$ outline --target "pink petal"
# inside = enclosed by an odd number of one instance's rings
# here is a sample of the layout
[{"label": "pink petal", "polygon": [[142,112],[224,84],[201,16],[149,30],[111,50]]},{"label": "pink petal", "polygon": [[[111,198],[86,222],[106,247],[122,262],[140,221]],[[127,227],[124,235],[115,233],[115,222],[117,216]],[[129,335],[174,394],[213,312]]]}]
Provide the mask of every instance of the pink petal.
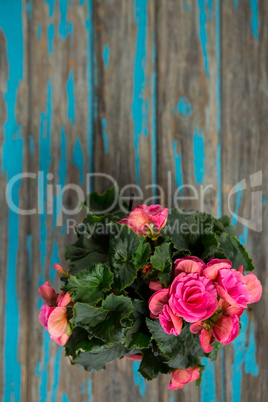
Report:
[{"label": "pink petal", "polygon": [[63,346],[66,344],[70,337],[71,336],[64,333],[59,337],[55,337],[51,336],[51,340],[52,338],[58,345]]},{"label": "pink petal", "polygon": [[130,359],[136,361],[141,361],[142,359],[142,355],[140,354],[135,354],[131,355],[125,356],[125,358]]},{"label": "pink petal", "polygon": [[241,265],[238,269],[238,270],[242,275],[243,273],[243,265]]},{"label": "pink petal", "polygon": [[247,286],[250,293],[250,298],[249,303],[252,303],[257,302],[260,300],[262,293],[262,286],[255,274],[251,273],[249,274],[244,276],[244,279],[245,283]]},{"label": "pink petal", "polygon": [[198,321],[190,325],[190,331],[195,334],[197,334],[201,332],[201,331],[204,327],[204,321]]},{"label": "pink petal", "polygon": [[64,277],[68,278],[69,276],[68,272],[65,271],[63,267],[59,264],[55,263],[53,267],[53,269],[55,269],[60,277]]},{"label": "pink petal", "polygon": [[213,349],[212,345],[211,347],[211,342],[213,341],[213,337],[211,333],[205,329],[202,329],[199,337],[201,346],[202,348],[205,353],[210,353]]},{"label": "pink petal", "polygon": [[213,334],[218,341],[222,344],[227,344],[231,342],[236,338],[239,333],[239,318],[236,316],[229,317],[227,316],[220,316],[214,326],[213,325],[212,330]]},{"label": "pink petal", "polygon": [[195,380],[199,379],[200,375],[200,367],[194,367],[192,370],[192,377],[191,382],[193,381],[197,381]]},{"label": "pink petal", "polygon": [[163,310],[163,306],[168,303],[169,293],[169,289],[162,289],[153,294],[149,300],[149,308],[152,314],[157,317],[162,311]]},{"label": "pink petal", "polygon": [[176,277],[178,275],[182,272],[189,273],[202,273],[203,269],[207,266],[206,265],[202,260],[197,257],[189,256],[190,257],[186,257],[179,259],[175,260],[174,264],[175,264],[174,276]]},{"label": "pink petal", "polygon": [[43,305],[41,308],[39,316],[39,320],[42,326],[47,330],[48,328],[48,319],[50,315],[52,312],[56,307],[50,307],[46,305]]},{"label": "pink petal", "polygon": [[71,297],[69,293],[64,293],[66,292],[61,291],[58,296],[57,299],[57,305],[63,307],[67,306],[71,301]]},{"label": "pink petal", "polygon": [[224,313],[224,315],[230,316],[234,316],[235,315],[240,316],[243,314],[244,310],[244,308],[238,305],[231,305],[226,301],[224,299],[220,299],[218,303],[219,307],[221,307]]},{"label": "pink petal", "polygon": [[214,281],[217,279],[218,274],[221,269],[231,269],[232,265],[231,261],[227,260],[213,259],[207,264],[207,268],[205,268],[203,273],[205,277]]},{"label": "pink petal", "polygon": [[38,290],[40,295],[46,304],[51,307],[56,304],[57,294],[54,289],[50,286],[50,285],[48,281],[43,284],[44,285],[39,286]]},{"label": "pink petal", "polygon": [[56,307],[50,315],[48,321],[48,331],[50,335],[57,338],[62,336],[62,335],[65,331],[67,327],[67,317],[66,315],[67,311],[66,307]]},{"label": "pink petal", "polygon": [[175,383],[183,384],[183,385],[191,381],[192,376],[192,372],[191,368],[187,368],[189,369],[181,370],[183,369],[178,369],[172,372],[171,373],[171,378],[174,385],[178,385]]},{"label": "pink petal", "polygon": [[228,292],[215,282],[216,287],[218,295],[226,301],[231,305],[237,306],[237,307],[239,306],[237,302],[230,296]]},{"label": "pink petal", "polygon": [[157,291],[163,289],[163,287],[160,281],[160,280],[156,281],[151,281],[149,284],[149,288],[152,290]]}]

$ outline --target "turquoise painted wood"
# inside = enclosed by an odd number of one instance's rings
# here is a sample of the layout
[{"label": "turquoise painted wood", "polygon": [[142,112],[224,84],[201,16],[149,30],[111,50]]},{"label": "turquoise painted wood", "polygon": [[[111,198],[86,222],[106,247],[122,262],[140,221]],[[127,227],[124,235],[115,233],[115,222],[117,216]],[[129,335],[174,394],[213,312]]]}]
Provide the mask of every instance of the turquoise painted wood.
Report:
[{"label": "turquoise painted wood", "polygon": [[[1,222],[0,321],[0,399],[4,401],[123,401],[203,401],[265,401],[267,393],[267,316],[267,224],[267,134],[268,87],[267,76],[268,4],[259,0],[31,0],[0,0],[0,94]],[[206,369],[200,391],[192,384],[177,392],[168,391],[168,376],[147,383],[138,374],[138,363],[123,360],[109,364],[104,372],[90,374],[70,365],[63,352],[42,329],[38,320],[38,311],[42,303],[36,289],[46,279],[59,286],[52,265],[56,262],[64,264],[64,246],[74,239],[73,224],[81,221],[83,214],[77,210],[70,216],[61,212],[62,208],[75,210],[78,202],[74,192],[58,190],[72,183],[83,193],[94,188],[99,191],[110,185],[113,177],[121,186],[138,184],[144,192],[144,197],[173,207],[176,188],[180,205],[202,209],[215,215],[234,212],[233,223],[237,225],[240,240],[245,244],[252,256],[264,288],[263,299],[243,316],[240,337],[220,355],[215,365],[204,362]],[[251,218],[251,193],[262,190],[263,225],[261,231],[257,232],[242,225],[238,217]],[[230,189],[245,178],[247,186],[232,196],[228,207]],[[262,182],[255,188],[251,188],[250,175],[262,171]],[[29,215],[20,215],[12,207],[11,202],[23,209],[36,209]],[[27,178],[18,176],[12,190],[6,188],[17,175],[28,172],[32,175]],[[184,198],[191,195],[188,184],[195,187],[194,199]],[[101,173],[112,176],[95,177],[92,173]],[[158,189],[147,186],[158,183]]]}]

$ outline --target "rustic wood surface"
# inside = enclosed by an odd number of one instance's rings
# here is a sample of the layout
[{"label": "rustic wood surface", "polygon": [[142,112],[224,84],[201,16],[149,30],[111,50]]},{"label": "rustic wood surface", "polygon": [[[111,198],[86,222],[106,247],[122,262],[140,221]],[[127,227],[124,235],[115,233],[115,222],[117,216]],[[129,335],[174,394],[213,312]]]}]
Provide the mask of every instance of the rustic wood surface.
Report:
[{"label": "rustic wood surface", "polygon": [[[74,183],[86,193],[88,185],[101,192],[112,183],[107,176],[87,178],[87,174],[99,172],[113,177],[122,186],[139,184],[143,191],[145,200],[151,197],[167,206],[173,206],[174,200],[185,207],[202,209],[215,215],[230,214],[228,206],[230,190],[245,178],[248,189],[237,192],[230,197],[230,206],[239,216],[249,220],[252,214],[251,191],[262,191],[263,218],[267,218],[268,142],[268,81],[268,2],[258,0],[45,0],[0,0],[0,113],[1,203],[0,304],[0,399],[6,402],[69,401],[117,402],[134,401],[185,402],[236,401],[266,401],[268,389],[267,314],[267,254],[268,222],[264,219],[261,233],[246,228],[234,218],[240,238],[251,254],[264,289],[262,300],[244,316],[241,336],[220,355],[215,365],[207,363],[201,390],[190,384],[180,391],[168,391],[168,375],[146,383],[138,373],[138,364],[124,359],[108,364],[105,371],[90,374],[77,367],[71,367],[62,349],[52,341],[39,324],[38,313],[41,302],[36,288],[47,279],[58,284],[52,268],[53,262],[64,261],[64,246],[74,238],[71,219],[80,221],[82,214],[76,211],[68,220],[64,213],[61,227],[59,210],[62,202],[66,209],[75,209],[79,200],[74,191],[59,194],[56,187]],[[43,174],[43,197],[38,200],[37,179],[33,177],[17,181],[12,192],[6,196],[21,208],[39,208],[39,214],[19,215],[8,208],[5,192],[7,183],[18,173]],[[250,190],[250,176],[262,170],[262,182]],[[145,187],[157,183],[160,188]],[[195,193],[187,185],[194,186]]]}]

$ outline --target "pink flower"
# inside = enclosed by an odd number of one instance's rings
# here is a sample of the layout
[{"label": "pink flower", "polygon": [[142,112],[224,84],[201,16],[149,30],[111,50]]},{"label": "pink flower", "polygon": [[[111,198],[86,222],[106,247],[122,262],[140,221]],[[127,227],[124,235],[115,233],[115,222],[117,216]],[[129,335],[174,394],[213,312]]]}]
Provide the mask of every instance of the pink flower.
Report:
[{"label": "pink flower", "polygon": [[199,321],[195,323],[193,323],[190,327],[190,331],[195,334],[199,334],[199,338],[201,346],[205,353],[210,353],[213,349],[214,348],[210,345],[213,343],[214,339],[213,335],[210,333],[209,328],[210,328],[208,324],[207,324],[203,321]]},{"label": "pink flower", "polygon": [[248,273],[250,274],[244,276],[244,280],[246,285],[248,289],[250,294],[249,297],[249,302],[250,304],[256,302],[257,302],[260,300],[262,293],[262,286],[260,282],[257,278],[255,274],[251,273]]},{"label": "pink flower", "polygon": [[232,268],[232,264],[231,261],[222,259],[214,259],[207,263],[207,267],[205,268],[203,273],[207,278],[213,280],[214,282],[217,278],[218,274],[221,269],[230,269]]},{"label": "pink flower", "polygon": [[176,336],[180,334],[182,329],[183,323],[182,318],[173,314],[173,313],[170,307],[166,304],[163,308],[161,313],[159,315],[159,319],[161,326],[164,330],[166,333],[175,335]]},{"label": "pink flower", "polygon": [[165,208],[158,204],[154,205],[149,206],[146,212],[150,219],[150,220],[157,229],[160,230],[165,226],[167,220],[168,212],[168,208]]},{"label": "pink flower", "polygon": [[192,368],[190,367],[185,370],[180,369],[174,370],[171,374],[171,381],[169,385],[169,389],[175,390],[183,388],[184,385],[190,382],[196,381],[200,376],[200,367],[196,367]]},{"label": "pink flower", "polygon": [[216,322],[212,328],[212,332],[214,336],[217,341],[224,345],[228,344],[234,340],[237,336],[239,333],[239,319],[236,315],[232,316],[225,316],[223,315],[218,318]]},{"label": "pink flower", "polygon": [[71,302],[71,298],[69,294],[61,291],[58,295],[52,287],[47,282],[39,287],[39,293],[43,299],[47,304],[41,307],[41,310],[39,316],[39,320],[41,324],[49,333],[51,337],[54,341],[60,345],[65,345],[69,338],[71,334],[71,330],[67,320],[67,310],[66,306]]},{"label": "pink flower", "polygon": [[56,263],[55,265],[54,263],[53,270],[54,268],[57,272],[60,278],[61,277],[69,278],[69,276],[68,272],[64,270],[64,269],[61,265]]},{"label": "pink flower", "polygon": [[216,284],[217,290],[219,296],[227,301],[231,305],[238,305],[244,308],[246,308],[250,300],[251,296],[248,287],[245,282],[244,277],[241,272],[237,271],[234,269],[224,269],[224,268],[219,271]]},{"label": "pink flower", "polygon": [[57,295],[57,294],[53,288],[50,285],[48,281],[44,283],[46,284],[41,285],[38,289],[40,295],[44,301],[48,306],[51,306],[56,305]]},{"label": "pink flower", "polygon": [[191,274],[180,273],[174,280],[171,286],[170,291],[169,305],[172,309],[173,313],[182,317],[188,322],[195,322],[200,320],[204,320],[213,314],[217,306],[217,292],[215,287],[211,280],[204,277],[197,273],[189,273]]},{"label": "pink flower", "polygon": [[206,266],[206,265],[202,260],[197,257],[192,256],[188,256],[175,260],[174,265],[175,263],[174,275],[175,277],[181,273],[181,272],[190,273],[197,273],[201,274]]},{"label": "pink flower", "polygon": [[153,227],[156,227],[159,232],[165,225],[167,220],[168,213],[168,209],[164,208],[160,205],[156,204],[149,207],[143,203],[143,205],[135,207],[128,217],[123,219],[118,223],[125,224],[135,232],[139,235],[143,235],[145,236],[150,235],[154,236],[155,234]]},{"label": "pink flower", "polygon": [[232,316],[237,315],[238,317],[242,315],[244,311],[244,308],[236,304],[231,305],[225,300],[221,298],[218,302],[218,309],[223,311],[223,315],[228,316]]},{"label": "pink flower", "polygon": [[157,291],[163,289],[163,287],[161,283],[160,284],[160,280],[156,280],[158,281],[151,281],[149,284],[149,288],[152,290]]}]

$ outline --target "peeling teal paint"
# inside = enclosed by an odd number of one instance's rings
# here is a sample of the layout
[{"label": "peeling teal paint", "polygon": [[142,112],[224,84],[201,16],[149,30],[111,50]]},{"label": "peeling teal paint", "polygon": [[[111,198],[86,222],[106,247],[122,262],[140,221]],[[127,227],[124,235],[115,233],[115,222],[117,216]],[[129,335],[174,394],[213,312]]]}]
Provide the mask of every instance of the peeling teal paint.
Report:
[{"label": "peeling teal paint", "polygon": [[87,390],[88,398],[88,402],[92,402],[92,385],[91,378],[88,378],[87,383]]},{"label": "peeling teal paint", "polygon": [[31,156],[35,155],[34,154],[34,139],[32,135],[30,133],[29,138],[29,151]]},{"label": "peeling teal paint", "polygon": [[192,108],[191,104],[187,98],[185,97],[181,97],[179,101],[177,107],[178,112],[184,117],[189,116],[192,114]]},{"label": "peeling teal paint", "polygon": [[107,126],[106,119],[104,118],[101,119],[102,130],[102,134],[104,146],[104,152],[106,156],[108,154],[109,144],[109,138],[108,138],[106,130]]},{"label": "peeling teal paint", "polygon": [[[93,158],[93,151],[94,153],[93,144],[93,88],[92,81],[93,77],[92,68],[92,57],[93,37],[92,0],[87,0],[87,18],[85,22],[87,33],[87,40],[88,44],[87,53],[87,86],[88,99],[87,97],[88,103],[88,112],[87,135],[87,152],[89,161],[88,164],[88,169],[89,173],[93,172],[94,163]],[[91,180],[90,185],[90,192],[93,188],[93,180]]]},{"label": "peeling teal paint", "polygon": [[142,376],[138,371],[140,366],[140,362],[138,361],[134,361],[132,366],[134,379],[134,382],[136,386],[139,386],[139,392],[142,397],[146,396],[145,395],[146,389],[146,384],[145,380]]},{"label": "peeling teal paint", "polygon": [[197,128],[196,128],[193,140],[193,148],[194,166],[194,170],[197,184],[201,184],[203,180],[203,178],[205,171],[205,162],[204,143],[203,132]]},{"label": "peeling teal paint", "polygon": [[30,21],[32,18],[32,1],[34,0],[30,0],[25,4],[25,8],[27,12],[27,16]]},{"label": "peeling teal paint", "polygon": [[209,77],[209,62],[207,52],[207,41],[208,43],[207,36],[206,25],[207,25],[206,4],[205,0],[197,0],[198,5],[199,9],[199,26],[200,24],[199,31],[200,42],[201,46],[203,55],[203,59],[204,67],[207,77]]},{"label": "peeling teal paint", "polygon": [[[7,182],[16,175],[22,172],[23,168],[23,156],[24,142],[21,132],[21,127],[18,123],[16,118],[17,96],[20,83],[24,79],[23,63],[24,57],[22,1],[12,2],[8,1],[0,3],[0,28],[5,36],[6,44],[6,55],[8,67],[8,75],[6,91],[4,97],[6,112],[6,120],[3,127],[4,139],[2,149],[2,174],[5,174]],[[21,397],[21,363],[19,353],[19,335],[20,313],[19,309],[20,301],[18,298],[16,283],[17,273],[17,256],[19,249],[19,215],[9,209],[8,215],[7,252],[6,283],[6,288],[5,307],[5,313],[3,325],[5,329],[3,343],[3,348],[4,360],[3,365],[4,370],[1,374],[4,386],[3,394],[0,399],[6,402],[11,400],[20,401]],[[8,199],[12,198],[15,204],[19,206],[21,179],[14,184],[12,195],[10,191],[6,194]]]},{"label": "peeling teal paint", "polygon": [[179,192],[182,193],[183,193],[183,188],[181,187],[183,183],[182,164],[182,158],[181,153],[177,153],[177,144],[175,140],[172,144],[173,148],[173,152],[175,168],[176,184],[177,188],[180,188]]},{"label": "peeling teal paint", "polygon": [[255,38],[256,39],[258,39],[258,28],[259,24],[258,15],[258,0],[250,0],[251,14],[252,12],[251,25],[252,31]]},{"label": "peeling teal paint", "polygon": [[48,4],[49,10],[49,18],[51,18],[53,16],[54,12],[55,0],[46,0],[44,1]]},{"label": "peeling teal paint", "polygon": [[175,402],[175,398],[174,393],[171,393],[170,396],[170,402]]},{"label": "peeling teal paint", "polygon": [[110,52],[109,47],[106,43],[104,46],[103,55],[104,64],[106,69],[109,67],[109,60]]},{"label": "peeling teal paint", "polygon": [[66,39],[68,34],[73,35],[74,24],[72,22],[68,22],[67,20],[68,10],[68,1],[64,0],[59,0],[59,9],[61,17],[60,16],[59,33],[61,37],[63,41],[64,40]]},{"label": "peeling teal paint", "polygon": [[203,358],[201,363],[205,366],[205,370],[203,374],[200,392],[201,402],[216,402],[216,396],[215,375],[215,369],[214,364],[211,360],[207,358]]},{"label": "peeling teal paint", "polygon": [[80,392],[82,395],[86,392],[85,391],[84,383],[81,383],[80,386]]},{"label": "peeling teal paint", "polygon": [[48,375],[49,371],[48,368],[50,361],[50,336],[48,332],[44,328],[43,333],[42,352],[43,360],[39,367],[39,376],[40,380],[39,393],[39,401],[37,402],[46,402],[47,400]]},{"label": "peeling teal paint", "polygon": [[30,283],[32,274],[32,235],[30,234],[28,234],[26,238],[26,244],[27,256],[28,274],[28,283]]},{"label": "peeling teal paint", "polygon": [[63,393],[62,396],[62,402],[69,402],[69,398],[68,398],[67,394]]},{"label": "peeling teal paint", "polygon": [[51,56],[53,53],[53,43],[55,35],[54,24],[52,23],[50,23],[47,30],[47,35],[48,47],[48,51]]},{"label": "peeling teal paint", "polygon": [[187,3],[186,5],[186,0],[183,0],[183,9],[188,12],[190,12],[191,9],[189,5]]},{"label": "peeling teal paint", "polygon": [[74,73],[73,68],[70,72],[66,86],[67,96],[67,118],[73,123],[71,124],[75,124],[76,105],[75,92],[75,88]]},{"label": "peeling teal paint", "polygon": [[264,195],[263,197],[263,205],[266,206],[267,204],[267,199]]},{"label": "peeling teal paint", "polygon": [[217,212],[219,218],[222,214],[222,193],[221,162],[221,62],[220,31],[220,0],[216,0],[215,9],[216,31],[216,36],[215,40],[216,44],[216,93],[217,115],[217,124],[218,140],[216,156],[217,185],[218,189],[217,194],[218,205]]},{"label": "peeling teal paint", "polygon": [[60,380],[60,366],[63,349],[62,347],[57,346],[57,352],[55,357],[55,361],[53,369],[54,369],[53,381],[52,388],[51,400],[52,402],[56,402],[57,398],[57,394],[59,386]]},{"label": "peeling teal paint", "polygon": [[247,335],[249,324],[249,320],[248,313],[245,311],[241,317],[241,323],[242,327],[239,335],[232,343],[234,351],[234,362],[232,366],[232,380],[231,378],[232,395],[233,401],[241,401],[241,391],[243,376],[243,371],[254,376],[257,376],[259,372],[258,367],[256,360],[256,349],[257,351],[254,335],[254,323],[252,320],[250,323],[249,338]]},{"label": "peeling teal paint", "polygon": [[238,4],[238,0],[233,0],[234,5],[234,9],[237,10]]},{"label": "peeling teal paint", "polygon": [[157,181],[157,129],[156,125],[157,121],[157,84],[156,61],[156,57],[157,55],[155,33],[153,37],[152,58],[152,73],[151,96],[151,109],[152,107],[151,116],[151,143],[152,165],[152,184],[154,185],[153,190],[153,195],[155,198],[155,203],[156,201],[157,191],[156,187]]},{"label": "peeling teal paint", "polygon": [[42,24],[39,24],[37,30],[37,37],[38,41],[40,41],[42,34]]},{"label": "peeling teal paint", "polygon": [[134,130],[134,141],[135,163],[136,182],[139,186],[140,180],[140,166],[139,145],[140,135],[147,136],[148,116],[148,101],[146,101],[144,91],[146,83],[146,67],[147,61],[146,48],[147,34],[146,30],[147,24],[147,0],[135,0],[134,9],[134,20],[137,31],[134,67],[133,87],[132,115]]},{"label": "peeling teal paint", "polygon": [[73,152],[73,156],[72,161],[75,166],[80,170],[80,184],[83,184],[84,182],[84,162],[82,149],[79,138],[77,138],[75,144]]}]

